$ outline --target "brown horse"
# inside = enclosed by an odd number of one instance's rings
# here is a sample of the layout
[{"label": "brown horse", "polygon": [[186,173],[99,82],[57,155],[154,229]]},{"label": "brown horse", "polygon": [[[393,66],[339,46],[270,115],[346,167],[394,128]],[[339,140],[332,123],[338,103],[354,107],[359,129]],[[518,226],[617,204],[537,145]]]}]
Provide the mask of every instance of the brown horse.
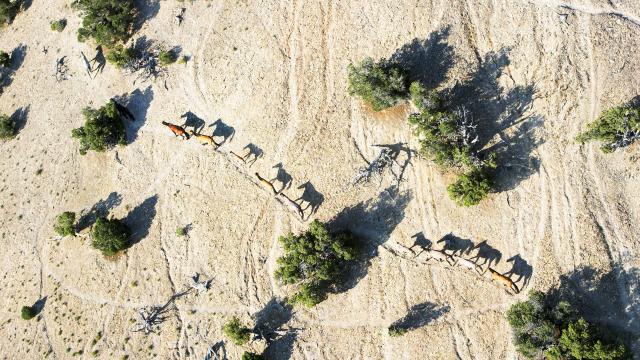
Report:
[{"label": "brown horse", "polygon": [[272,183],[270,182],[266,179],[260,176],[259,173],[256,172],[255,174],[259,181],[265,186],[272,191],[274,195],[277,195],[278,193]]},{"label": "brown horse", "polygon": [[189,135],[185,130],[183,127],[173,124],[163,121],[162,120],[162,124],[170,129],[176,137],[180,136],[184,139],[189,139]]},{"label": "brown horse", "polygon": [[491,279],[503,285],[509,289],[515,292],[516,294],[519,293],[519,290],[513,281],[508,277],[504,275],[499,273],[491,268],[488,268],[488,272],[489,271],[491,275]]},{"label": "brown horse", "polygon": [[222,144],[219,144],[214,140],[212,136],[197,133],[193,130],[189,130],[189,134],[195,138],[201,141],[203,145],[210,144],[217,148]]}]

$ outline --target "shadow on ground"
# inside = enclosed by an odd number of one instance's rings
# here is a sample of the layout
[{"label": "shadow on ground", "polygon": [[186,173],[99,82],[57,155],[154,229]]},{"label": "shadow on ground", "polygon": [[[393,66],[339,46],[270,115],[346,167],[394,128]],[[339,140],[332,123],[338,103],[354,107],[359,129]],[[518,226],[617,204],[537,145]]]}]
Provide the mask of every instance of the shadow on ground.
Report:
[{"label": "shadow on ground", "polygon": [[158,199],[158,195],[153,195],[145,200],[139,205],[130,211],[123,221],[128,226],[131,231],[131,234],[129,242],[129,247],[135,245],[147,236],[149,232],[149,230],[156,215],[156,207]]},{"label": "shadow on ground", "polygon": [[404,331],[411,331],[423,327],[436,320],[451,310],[449,306],[439,306],[431,302],[427,301],[426,302],[415,305],[411,307],[406,315],[389,326],[389,329]]},{"label": "shadow on ground", "polygon": [[27,107],[22,107],[17,109],[11,116],[11,120],[13,121],[14,125],[14,131],[16,135],[20,133],[21,130],[25,127],[27,122],[28,116],[30,110],[30,106],[25,106]]},{"label": "shadow on ground", "polygon": [[107,217],[110,211],[121,204],[122,200],[122,195],[116,192],[111,192],[106,199],[100,200],[95,204],[87,211],[81,211],[79,219],[77,223],[77,231],[79,232],[93,225],[98,217]]},{"label": "shadow on ground", "polygon": [[22,65],[26,56],[27,46],[23,44],[21,44],[12,51],[10,58],[11,63],[9,67],[0,67],[0,94],[2,94],[5,87],[9,86],[13,81],[14,76],[17,71]]},{"label": "shadow on ground", "polygon": [[148,110],[154,97],[153,87],[149,86],[143,90],[137,89],[130,94],[124,94],[115,98],[120,103],[124,105],[132,114],[135,119],[134,122],[125,121],[124,123],[126,128],[127,138],[127,143],[129,144],[136,140],[139,130],[145,123]]},{"label": "shadow on ground", "polygon": [[394,186],[384,190],[376,197],[347,208],[338,213],[327,225],[330,230],[335,232],[348,231],[352,233],[358,241],[359,255],[349,270],[345,272],[345,276],[334,290],[338,292],[344,292],[354,287],[366,275],[372,259],[378,255],[378,247],[387,241],[390,235],[405,216],[405,210],[413,196],[412,191],[400,191]]},{"label": "shadow on ground", "polygon": [[293,308],[284,300],[273,298],[258,312],[253,316],[255,323],[254,332],[259,334],[267,341],[267,346],[263,354],[266,358],[273,359],[288,359],[292,356],[293,346],[297,336],[297,329],[291,329],[282,333],[284,325],[288,323],[293,315]]}]

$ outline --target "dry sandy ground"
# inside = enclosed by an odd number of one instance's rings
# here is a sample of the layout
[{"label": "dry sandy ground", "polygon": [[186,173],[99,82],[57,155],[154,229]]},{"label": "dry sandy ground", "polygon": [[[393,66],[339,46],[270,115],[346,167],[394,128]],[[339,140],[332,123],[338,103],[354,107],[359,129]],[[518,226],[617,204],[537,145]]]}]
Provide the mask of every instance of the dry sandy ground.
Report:
[{"label": "dry sandy ground", "polygon": [[[639,290],[640,150],[637,145],[611,155],[602,155],[595,144],[580,146],[572,139],[602,110],[640,95],[640,3],[636,0],[573,0],[569,8],[553,0],[430,0],[322,1],[286,0],[162,2],[145,10],[152,16],[137,33],[169,46],[180,45],[193,61],[171,67],[166,82],[137,83],[109,65],[93,81],[81,71],[80,50],[93,55],[93,45],[77,43],[75,33],[80,21],[63,0],[37,1],[0,34],[0,48],[7,50],[26,44],[23,62],[0,99],[0,110],[8,114],[21,107],[29,108],[26,122],[15,140],[1,144],[0,334],[3,359],[47,359],[86,358],[117,359],[126,354],[133,359],[203,358],[208,346],[224,338],[219,327],[234,314],[246,322],[274,298],[288,294],[272,277],[279,253],[278,236],[307,226],[251,181],[254,170],[273,178],[280,162],[294,181],[286,193],[296,199],[308,181],[325,198],[312,218],[328,220],[336,216],[368,241],[372,253],[356,278],[343,291],[310,310],[296,308],[287,326],[304,329],[275,343],[266,351],[276,359],[518,359],[503,312],[530,290],[562,285],[601,321],[639,335]],[[452,89],[479,119],[484,140],[502,150],[501,191],[474,208],[458,208],[447,197],[445,187],[452,179],[427,161],[414,157],[398,190],[388,175],[379,186],[352,188],[347,185],[363,162],[358,151],[371,160],[378,150],[371,145],[406,142],[415,147],[405,121],[408,109],[402,107],[374,115],[346,93],[347,64],[366,57],[395,57],[412,68],[412,76],[440,89]],[[418,232],[434,244],[448,233],[476,244],[485,241],[502,255],[496,268],[504,273],[515,265],[523,292],[515,297],[466,271],[406,261],[385,249],[393,242],[410,246]],[[118,259],[104,259],[81,238],[53,240],[52,222],[62,210],[86,211],[96,204],[133,225],[137,243]],[[102,154],[81,155],[69,132],[82,124],[81,108],[103,105],[111,96],[131,94],[130,106],[139,120],[128,128],[131,144]],[[196,142],[176,140],[159,122],[176,121],[189,110],[210,125],[220,119],[236,133],[220,150],[240,152],[250,142],[264,152],[250,169]],[[131,332],[137,307],[163,303],[173,292],[181,290],[195,271],[213,278],[213,288],[206,294],[182,297],[158,333],[149,336]],[[385,329],[416,306],[425,310],[412,323],[429,323],[398,338],[390,338]],[[19,318],[20,307],[47,296],[41,319],[27,322]],[[73,76],[58,84],[52,76],[55,60],[67,55]],[[49,31],[49,21],[65,17],[70,21],[63,34]],[[172,21],[179,5],[187,8],[182,27]],[[238,359],[243,349],[227,342],[228,358]],[[176,227],[192,224],[188,237],[176,237]]]}]

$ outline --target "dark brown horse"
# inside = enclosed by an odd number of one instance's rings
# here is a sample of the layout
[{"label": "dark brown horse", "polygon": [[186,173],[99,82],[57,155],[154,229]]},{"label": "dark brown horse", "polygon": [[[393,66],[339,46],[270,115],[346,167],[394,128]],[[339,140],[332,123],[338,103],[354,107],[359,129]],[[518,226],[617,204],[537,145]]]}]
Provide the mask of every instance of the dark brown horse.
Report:
[{"label": "dark brown horse", "polygon": [[185,130],[183,127],[170,123],[163,121],[162,120],[162,124],[169,128],[173,133],[176,136],[180,136],[184,139],[189,139],[189,135]]}]

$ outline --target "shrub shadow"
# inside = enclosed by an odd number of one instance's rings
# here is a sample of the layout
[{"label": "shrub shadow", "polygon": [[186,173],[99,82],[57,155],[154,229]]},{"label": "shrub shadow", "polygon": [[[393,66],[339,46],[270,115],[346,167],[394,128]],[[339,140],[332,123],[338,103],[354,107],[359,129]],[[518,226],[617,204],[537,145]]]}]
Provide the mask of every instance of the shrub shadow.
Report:
[{"label": "shrub shadow", "polygon": [[455,63],[454,50],[446,41],[450,34],[450,27],[448,26],[439,30],[432,32],[427,39],[415,39],[411,42],[404,45],[400,48],[390,57],[389,62],[398,66],[406,71],[409,82],[418,81],[427,89],[432,89],[438,87],[442,82],[446,80],[448,73]]},{"label": "shrub shadow", "polygon": [[48,296],[43,296],[45,297],[41,298],[34,303],[32,307],[31,307],[35,314],[36,315],[38,315],[43,311],[47,301]]},{"label": "shrub shadow", "polygon": [[30,104],[29,106],[18,108],[11,116],[11,120],[13,121],[14,125],[14,129],[16,136],[26,125],[30,108]]},{"label": "shrub shadow", "polygon": [[388,328],[393,328],[399,330],[409,331],[417,329],[427,325],[449,312],[450,308],[449,306],[439,306],[431,302],[428,301],[415,305],[411,307],[405,316],[391,324]]},{"label": "shrub shadow", "polygon": [[115,97],[116,101],[122,104],[133,114],[135,121],[133,122],[124,122],[125,124],[127,136],[127,143],[130,144],[136,140],[140,129],[145,123],[148,110],[154,98],[154,93],[152,87],[149,86],[143,90],[137,89],[130,93]]},{"label": "shrub shadow", "polygon": [[[505,89],[498,83],[510,61],[508,48],[503,48],[497,52],[489,52],[481,59],[478,67],[469,77],[466,81],[457,84],[451,89],[443,93],[449,108],[464,107],[472,113],[478,126],[478,141],[474,148],[481,154],[487,154],[494,149],[497,153],[498,169],[498,178],[497,191],[509,190],[515,187],[534,173],[538,171],[540,161],[530,154],[543,142],[535,138],[535,128],[543,124],[544,120],[540,115],[524,116],[530,110],[536,91],[534,84],[518,85],[510,89]],[[497,135],[501,139],[497,144],[489,145]],[[511,170],[517,167],[517,171]]]},{"label": "shrub shadow", "polygon": [[260,311],[253,315],[255,322],[254,332],[260,334],[267,344],[263,354],[270,359],[289,359],[292,355],[293,345],[297,337],[297,329],[291,329],[282,334],[282,327],[291,320],[293,313],[293,307],[284,300],[280,300],[276,298],[272,298]]},{"label": "shrub shadow", "polygon": [[14,76],[17,71],[22,65],[26,56],[27,46],[23,44],[21,44],[14,48],[11,53],[10,58],[11,63],[9,67],[0,67],[0,94],[2,94],[4,88],[10,85],[13,81]]},{"label": "shrub shadow", "polygon": [[129,247],[131,247],[139,242],[147,236],[156,214],[156,206],[158,199],[158,195],[153,195],[145,200],[139,205],[130,211],[123,221],[130,228],[131,232],[129,243]]},{"label": "shrub shadow", "polygon": [[338,281],[338,285],[333,290],[337,292],[345,292],[354,287],[359,281],[365,277],[372,259],[378,255],[378,247],[387,241],[390,235],[405,216],[405,210],[413,196],[411,191],[400,191],[395,187],[389,187],[381,192],[378,196],[350,207],[343,210],[327,223],[328,229],[335,232],[347,231],[352,233],[358,242],[358,256],[351,267],[344,273],[344,277]]},{"label": "shrub shadow", "polygon": [[140,30],[146,21],[154,18],[158,14],[160,7],[160,0],[134,0],[134,5],[138,12],[138,16],[133,26],[133,31],[134,33]]},{"label": "shrub shadow", "polygon": [[561,275],[559,285],[548,293],[554,303],[558,301],[567,301],[572,304],[580,316],[597,325],[604,335],[609,334],[612,338],[617,337],[627,344],[631,346],[631,350],[637,354],[640,348],[640,269],[636,268],[624,269],[620,264],[616,264],[611,271],[605,272],[599,271],[589,266],[581,267],[565,275]]},{"label": "shrub shadow", "polygon": [[95,204],[87,211],[82,211],[76,226],[78,232],[79,232],[93,225],[98,217],[104,217],[108,216],[109,212],[113,209],[121,204],[122,200],[122,195],[116,192],[111,192],[106,199],[100,200]]}]

